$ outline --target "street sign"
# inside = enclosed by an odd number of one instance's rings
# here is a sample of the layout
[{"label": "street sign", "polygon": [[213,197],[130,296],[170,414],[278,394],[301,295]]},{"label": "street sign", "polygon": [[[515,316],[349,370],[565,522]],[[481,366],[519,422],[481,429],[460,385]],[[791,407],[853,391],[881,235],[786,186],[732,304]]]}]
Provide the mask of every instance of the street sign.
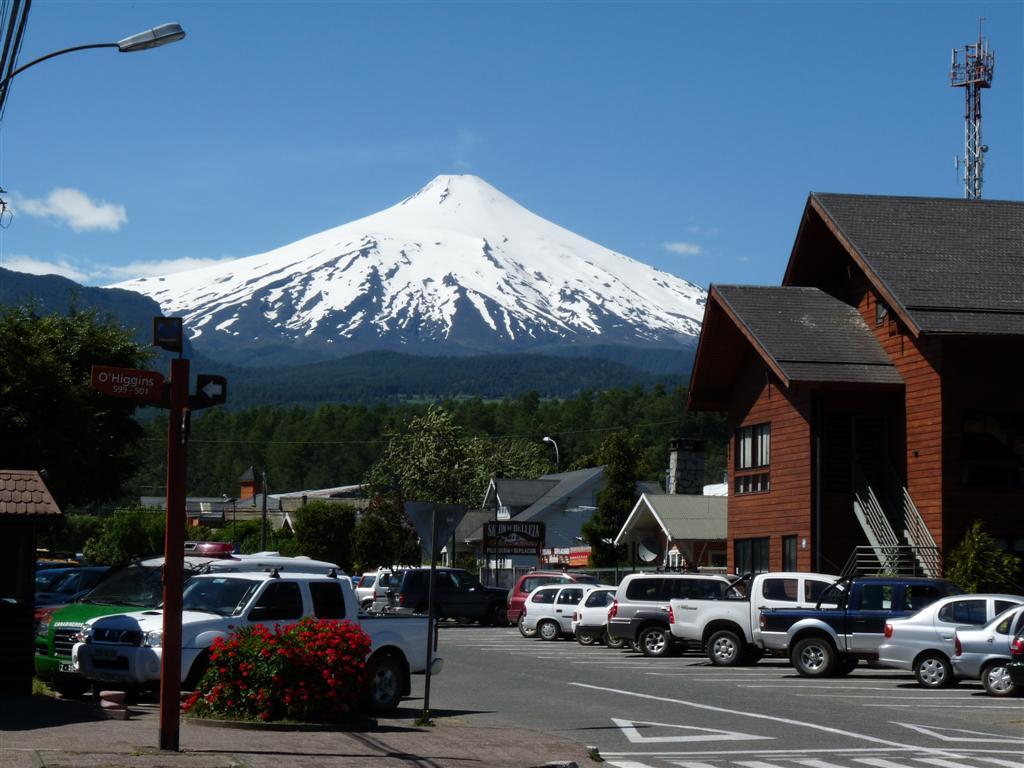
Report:
[{"label": "street sign", "polygon": [[492,522],[485,523],[483,547],[485,554],[503,555],[526,554],[538,555],[545,542],[545,524],[538,522]]},{"label": "street sign", "polygon": [[[409,518],[420,537],[424,551],[430,554],[430,543],[432,524],[435,532],[434,552],[436,552],[447,543],[455,529],[466,513],[465,505],[449,504],[438,504],[427,502],[405,502],[404,510]],[[436,509],[436,519],[431,518]]]},{"label": "street sign", "polygon": [[105,366],[91,366],[91,386],[99,392],[111,396],[151,402],[162,402],[164,398],[164,378],[162,374],[152,371]]},{"label": "street sign", "polygon": [[225,377],[217,375],[197,374],[196,379],[196,393],[190,397],[190,408],[199,409],[224,404],[227,397],[227,382]]},{"label": "street sign", "polygon": [[158,346],[169,351],[181,353],[183,349],[183,323],[182,318],[166,317],[153,317],[153,346]]}]

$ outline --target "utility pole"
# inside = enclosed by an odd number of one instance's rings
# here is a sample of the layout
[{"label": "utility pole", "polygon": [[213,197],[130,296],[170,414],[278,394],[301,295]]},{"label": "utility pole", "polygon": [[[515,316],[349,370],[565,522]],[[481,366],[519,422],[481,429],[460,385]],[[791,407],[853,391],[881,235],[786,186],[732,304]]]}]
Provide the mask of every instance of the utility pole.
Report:
[{"label": "utility pole", "polygon": [[262,496],[262,513],[261,536],[261,551],[267,551],[267,497],[266,474],[264,469],[261,474]]}]

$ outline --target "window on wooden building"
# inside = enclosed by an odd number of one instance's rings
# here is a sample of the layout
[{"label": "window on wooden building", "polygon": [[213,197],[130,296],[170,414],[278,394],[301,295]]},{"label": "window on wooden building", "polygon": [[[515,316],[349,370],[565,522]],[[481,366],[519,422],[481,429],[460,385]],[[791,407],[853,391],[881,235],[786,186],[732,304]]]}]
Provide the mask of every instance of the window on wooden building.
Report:
[{"label": "window on wooden building", "polygon": [[782,570],[794,572],[797,571],[797,535],[791,535],[789,536],[784,536],[782,540],[782,547],[783,563]]},{"label": "window on wooden building", "polygon": [[739,539],[734,542],[734,554],[735,570],[737,574],[769,572],[770,541],[768,537],[759,538]]},{"label": "window on wooden building", "polygon": [[1024,414],[998,414],[969,412],[964,414],[962,435],[963,465],[963,481],[965,485],[998,488],[1024,488]]},{"label": "window on wooden building", "polygon": [[739,494],[745,493],[762,492],[770,490],[769,472],[757,471],[768,467],[770,463],[770,423],[742,427],[737,430],[735,437],[735,464],[736,474],[734,484],[735,492]]}]

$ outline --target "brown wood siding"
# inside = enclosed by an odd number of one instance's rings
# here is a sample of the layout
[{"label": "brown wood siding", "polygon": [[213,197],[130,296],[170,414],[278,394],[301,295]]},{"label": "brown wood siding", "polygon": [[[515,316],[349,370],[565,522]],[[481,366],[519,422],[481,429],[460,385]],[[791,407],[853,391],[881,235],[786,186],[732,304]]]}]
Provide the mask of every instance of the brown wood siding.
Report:
[{"label": "brown wood siding", "polygon": [[903,378],[905,385],[905,444],[902,469],[910,495],[939,547],[943,547],[943,461],[942,354],[941,341],[933,337],[914,338],[891,311],[881,325],[876,322],[877,294],[871,289],[866,289],[858,302],[858,310]]},{"label": "brown wood siding", "polygon": [[[729,503],[728,532],[728,567],[735,570],[735,541],[742,538],[770,537],[770,569],[782,569],[782,537],[792,535],[808,541],[807,549],[798,549],[798,569],[811,570],[813,549],[812,530],[810,406],[809,392],[799,387],[784,388],[762,363],[752,360],[739,378],[729,413],[729,423],[733,432],[728,451]],[[770,490],[766,492],[735,494],[735,430],[742,426],[749,426],[770,422]]]}]

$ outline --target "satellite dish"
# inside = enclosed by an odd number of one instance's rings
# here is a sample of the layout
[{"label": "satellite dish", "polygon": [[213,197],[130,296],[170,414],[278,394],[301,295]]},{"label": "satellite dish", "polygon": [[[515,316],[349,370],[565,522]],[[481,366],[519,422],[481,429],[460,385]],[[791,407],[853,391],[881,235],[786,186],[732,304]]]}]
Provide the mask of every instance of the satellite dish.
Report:
[{"label": "satellite dish", "polygon": [[661,541],[655,536],[651,535],[643,538],[639,543],[637,549],[638,556],[644,563],[650,563],[660,558],[662,554],[663,548]]}]

